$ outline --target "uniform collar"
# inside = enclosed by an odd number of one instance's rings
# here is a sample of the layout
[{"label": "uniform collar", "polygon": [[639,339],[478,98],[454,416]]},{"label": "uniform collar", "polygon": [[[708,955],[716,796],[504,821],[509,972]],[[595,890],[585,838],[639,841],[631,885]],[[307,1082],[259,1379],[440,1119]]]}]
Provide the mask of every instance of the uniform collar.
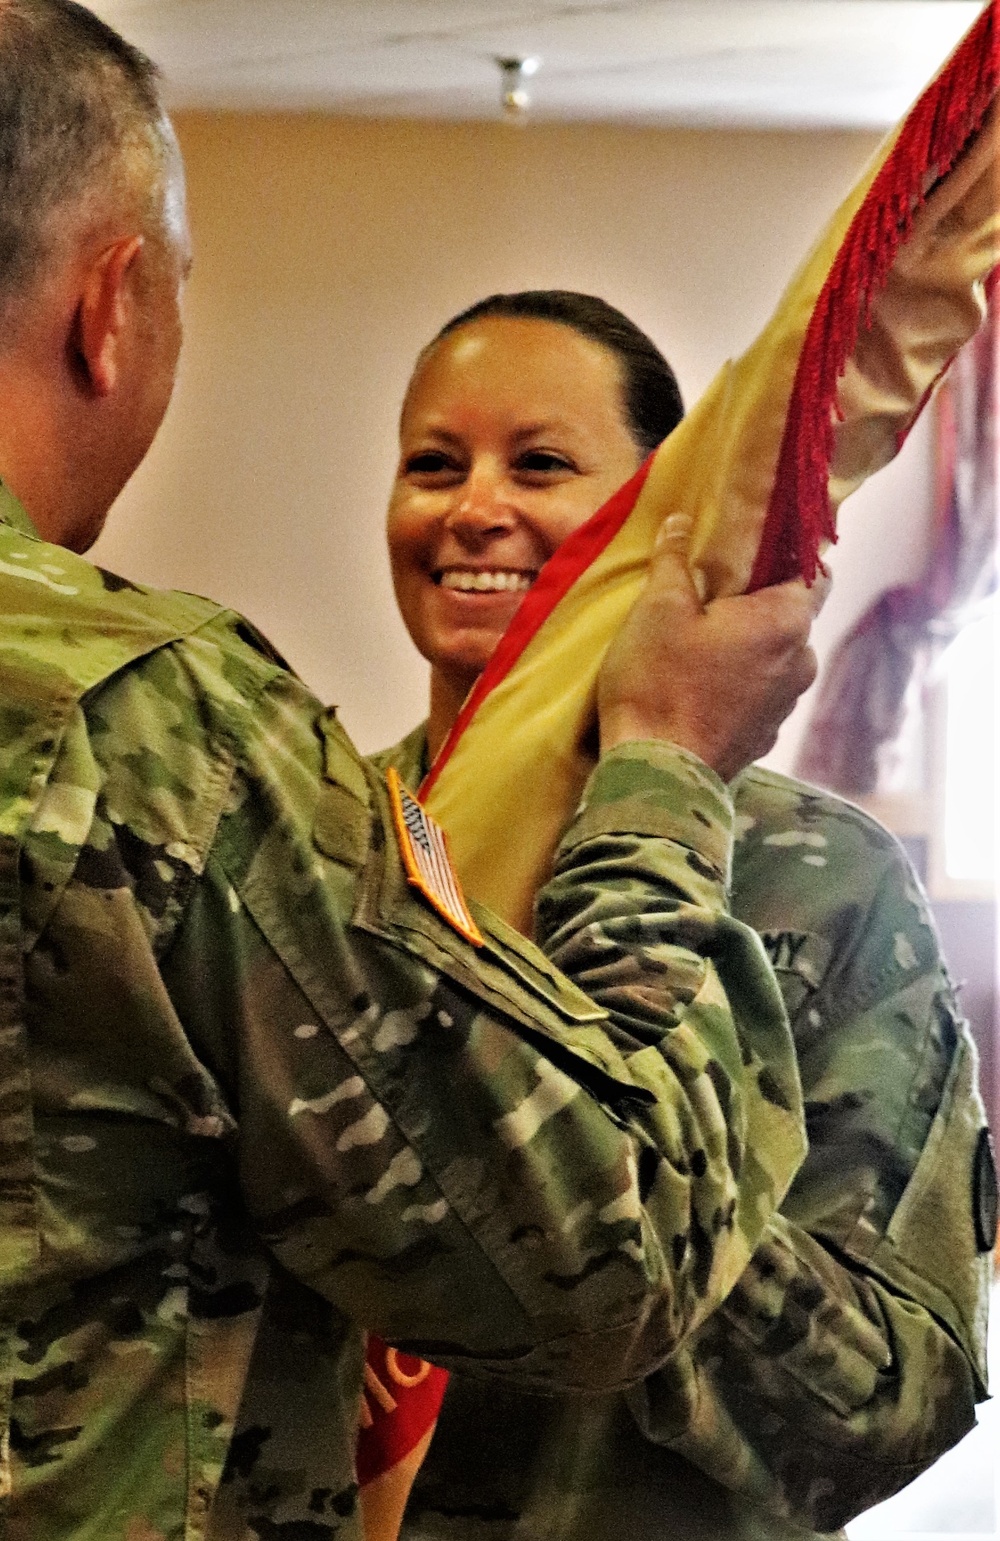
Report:
[{"label": "uniform collar", "polygon": [[0,480],[0,524],[5,524],[12,527],[22,535],[39,539],[38,532],[26,511],[17,499]]}]

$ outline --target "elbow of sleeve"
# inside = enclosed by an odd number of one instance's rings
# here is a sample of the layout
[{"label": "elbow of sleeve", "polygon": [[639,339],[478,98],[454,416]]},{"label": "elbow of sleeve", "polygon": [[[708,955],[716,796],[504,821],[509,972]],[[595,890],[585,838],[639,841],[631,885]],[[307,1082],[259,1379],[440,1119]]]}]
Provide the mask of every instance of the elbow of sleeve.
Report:
[{"label": "elbow of sleeve", "polygon": [[[910,1365],[898,1364],[879,1382],[870,1400],[844,1420],[833,1419],[830,1430],[816,1430],[814,1449],[825,1451],[822,1459],[828,1468],[810,1493],[801,1493],[803,1517],[822,1532],[835,1530],[908,1485],[969,1433],[975,1424],[975,1379],[965,1355],[949,1338],[944,1353],[932,1349],[925,1358],[917,1353]],[[946,1335],[929,1322],[928,1334]]]},{"label": "elbow of sleeve", "polygon": [[814,1375],[795,1378],[795,1388],[782,1399],[797,1415],[788,1419],[775,1449],[775,1461],[782,1474],[782,1495],[787,1513],[825,1533],[839,1528],[909,1484],[967,1434],[975,1424],[976,1380],[970,1361],[955,1341],[926,1310],[914,1303],[896,1298],[889,1302],[886,1317],[889,1364],[878,1369],[870,1362],[853,1377],[853,1390],[844,1380],[833,1397],[823,1369],[817,1365]]}]

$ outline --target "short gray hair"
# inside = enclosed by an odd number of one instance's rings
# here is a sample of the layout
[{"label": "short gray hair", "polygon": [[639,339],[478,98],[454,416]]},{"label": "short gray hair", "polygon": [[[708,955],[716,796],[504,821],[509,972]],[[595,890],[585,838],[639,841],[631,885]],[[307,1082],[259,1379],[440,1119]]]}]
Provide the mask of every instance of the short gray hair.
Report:
[{"label": "short gray hair", "polygon": [[72,0],[0,0],[0,309],[27,287],[46,261],[61,208],[80,204],[104,182],[111,189],[140,155],[154,165],[165,156],[166,142],[157,66],[90,11]]}]

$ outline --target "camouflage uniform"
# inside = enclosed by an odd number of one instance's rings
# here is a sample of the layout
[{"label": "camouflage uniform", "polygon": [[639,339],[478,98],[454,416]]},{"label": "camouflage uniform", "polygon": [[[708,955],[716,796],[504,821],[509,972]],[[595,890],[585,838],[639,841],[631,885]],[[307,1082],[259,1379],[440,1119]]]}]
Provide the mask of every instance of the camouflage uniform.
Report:
[{"label": "camouflage uniform", "polygon": [[[985,1388],[985,1323],[990,1245],[996,1229],[996,1188],[968,1028],[960,1019],[921,888],[894,838],[851,804],[755,766],[735,782],[736,831],[731,892],[732,913],[762,936],[788,1007],[804,1091],[809,1154],[745,1273],[724,1303],[660,1370],[626,1396],[541,1398],[510,1387],[483,1388],[465,1377],[452,1378],[434,1441],[416,1483],[402,1531],[408,1541],[791,1541],[830,1532],[910,1480],[967,1431]],[[375,760],[417,784],[424,770],[425,736],[422,728]]]},{"label": "camouflage uniform", "polygon": [[17,503],[0,487],[0,1318],[3,1352],[0,1529],[6,1541],[359,1541],[353,1453],[361,1392],[363,1326],[421,1354],[533,1390],[601,1391],[636,1383],[684,1346],[734,1288],[803,1159],[803,1119],[794,1048],[774,975],[757,936],[729,916],[725,894],[734,814],[726,789],[700,762],[665,745],[623,746],[599,768],[540,903],[545,955],[478,911],[486,945],[475,951],[406,882],[382,780],[360,763],[338,726],[241,619],[193,597],[140,590],[39,539]]}]

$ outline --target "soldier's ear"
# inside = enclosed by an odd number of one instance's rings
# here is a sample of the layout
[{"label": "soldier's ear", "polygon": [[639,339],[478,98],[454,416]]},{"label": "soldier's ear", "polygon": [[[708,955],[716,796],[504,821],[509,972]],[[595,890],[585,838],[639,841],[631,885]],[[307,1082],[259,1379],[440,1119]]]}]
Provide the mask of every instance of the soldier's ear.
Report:
[{"label": "soldier's ear", "polygon": [[85,275],[74,320],[70,343],[74,370],[85,390],[97,397],[106,397],[114,391],[119,380],[124,331],[132,302],[130,276],[144,246],[144,237],[134,234],[110,244],[94,260]]}]

